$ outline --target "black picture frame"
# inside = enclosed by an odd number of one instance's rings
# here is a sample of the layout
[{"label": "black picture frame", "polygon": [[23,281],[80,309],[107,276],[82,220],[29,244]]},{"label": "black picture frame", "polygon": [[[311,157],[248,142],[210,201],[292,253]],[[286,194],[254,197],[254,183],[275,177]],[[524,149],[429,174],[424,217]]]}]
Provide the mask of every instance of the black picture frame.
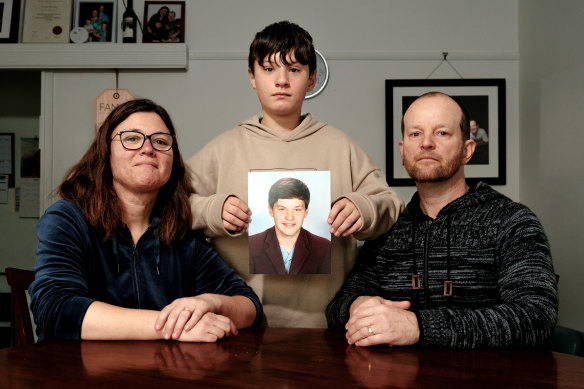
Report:
[{"label": "black picture frame", "polygon": [[20,0],[0,0],[0,43],[18,43],[20,11]]},{"label": "black picture frame", "polygon": [[[479,181],[492,185],[506,185],[506,79],[493,78],[491,79],[389,79],[385,81],[386,115],[386,170],[388,185],[393,186],[415,186],[414,182],[408,175],[403,165],[399,151],[398,141],[402,139],[401,128],[401,120],[405,111],[416,97],[428,92],[436,91],[445,93],[453,97],[467,109],[471,120],[476,120],[480,128],[483,128],[488,135],[488,143],[480,151],[478,145],[472,159],[465,167],[465,174],[467,182],[472,183]],[[483,159],[476,159],[477,153],[481,155]]]},{"label": "black picture frame", "polygon": [[117,18],[118,0],[103,0],[99,1],[89,0],[75,0],[74,5],[74,13],[73,28],[85,28],[85,23],[87,19],[91,20],[93,11],[99,11],[99,7],[103,6],[107,21],[103,20],[106,26],[106,34],[101,34],[102,40],[105,35],[104,41],[100,41],[100,31],[95,29],[87,31],[95,31],[90,33],[87,42],[96,43],[101,43],[106,42],[115,43],[117,40]]},{"label": "black picture frame", "polygon": [[[8,175],[8,188],[15,188],[15,148],[14,141],[15,133],[0,133],[0,150],[2,153],[0,156],[0,174],[4,175]],[[9,169],[5,169],[6,165],[9,165]]]},{"label": "black picture frame", "polygon": [[[145,1],[144,6],[143,43],[185,43],[185,1]],[[168,19],[155,29],[155,18],[162,8],[167,8],[167,13],[175,12],[175,25],[170,25]]]}]

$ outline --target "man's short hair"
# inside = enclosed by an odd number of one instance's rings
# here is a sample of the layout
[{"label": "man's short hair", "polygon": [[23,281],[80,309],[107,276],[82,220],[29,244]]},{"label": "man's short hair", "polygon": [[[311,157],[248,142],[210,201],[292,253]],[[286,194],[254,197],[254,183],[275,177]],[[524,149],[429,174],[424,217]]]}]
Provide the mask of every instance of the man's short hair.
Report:
[{"label": "man's short hair", "polygon": [[269,59],[273,54],[278,55],[283,64],[287,66],[292,65],[286,60],[286,55],[293,51],[296,61],[301,64],[309,66],[309,74],[312,75],[316,70],[316,55],[312,38],[308,32],[296,24],[288,21],[281,21],[270,25],[266,27],[260,32],[256,33],[255,37],[250,46],[248,60],[248,66],[253,75],[254,71],[254,65],[256,61],[261,65],[266,57]]},{"label": "man's short hair", "polygon": [[290,177],[286,177],[278,180],[272,185],[269,191],[268,200],[270,208],[273,208],[274,204],[280,199],[290,199],[297,198],[303,200],[305,204],[305,208],[307,209],[310,201],[310,192],[306,184],[300,180]]},{"label": "man's short hair", "polygon": [[[468,112],[464,106],[455,98],[449,95],[442,92],[428,92],[413,100],[415,101],[421,98],[426,97],[430,97],[442,95],[448,97],[454,101],[458,105],[462,112],[460,123],[460,127],[463,141],[470,140],[470,121]],[[405,112],[401,120],[401,133],[403,139],[405,126],[404,125],[404,120]]]}]

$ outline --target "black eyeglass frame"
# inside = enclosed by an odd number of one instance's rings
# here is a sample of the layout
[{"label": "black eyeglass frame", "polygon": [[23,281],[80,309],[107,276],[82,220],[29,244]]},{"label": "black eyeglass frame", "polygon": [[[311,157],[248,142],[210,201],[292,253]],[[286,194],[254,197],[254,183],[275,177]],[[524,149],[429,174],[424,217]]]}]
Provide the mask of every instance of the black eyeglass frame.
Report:
[{"label": "black eyeglass frame", "polygon": [[[163,152],[164,151],[171,151],[176,137],[172,134],[164,132],[158,132],[148,135],[142,133],[142,132],[134,130],[127,130],[125,131],[121,131],[116,133],[112,139],[112,142],[115,138],[115,136],[119,136],[120,142],[124,149],[133,151],[134,150],[138,150],[142,148],[147,140],[149,140],[151,144],[153,149]],[[128,148],[124,143],[121,136],[125,133],[136,133],[142,135],[143,140],[140,146],[136,148]],[[171,137],[170,148],[162,150],[158,148],[152,141],[152,137],[158,135],[166,135]]]}]

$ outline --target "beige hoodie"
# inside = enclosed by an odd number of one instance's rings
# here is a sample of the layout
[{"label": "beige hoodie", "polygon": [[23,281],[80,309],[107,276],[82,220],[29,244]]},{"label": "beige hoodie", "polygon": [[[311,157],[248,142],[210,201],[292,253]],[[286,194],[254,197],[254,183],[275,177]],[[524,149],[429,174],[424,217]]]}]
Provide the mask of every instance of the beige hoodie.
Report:
[{"label": "beige hoodie", "polygon": [[[187,161],[195,193],[191,198],[193,217],[193,228],[203,230],[224,260],[253,288],[262,301],[269,327],[326,327],[325,308],[338,290],[354,264],[358,239],[372,239],[389,230],[403,209],[403,200],[389,188],[380,170],[360,147],[342,131],[317,120],[307,113],[298,127],[282,137],[269,128],[261,124],[258,116],[254,116],[237,127],[218,136]],[[249,171],[272,169],[295,170],[327,170],[331,172],[331,204],[343,197],[350,199],[358,208],[363,218],[364,224],[361,230],[353,236],[345,238],[332,237],[331,264],[331,274],[283,276],[273,275],[255,275],[249,273],[249,252],[247,231],[233,235],[224,229],[221,218],[222,205],[229,195],[234,195],[246,202],[248,194],[247,180]]]}]

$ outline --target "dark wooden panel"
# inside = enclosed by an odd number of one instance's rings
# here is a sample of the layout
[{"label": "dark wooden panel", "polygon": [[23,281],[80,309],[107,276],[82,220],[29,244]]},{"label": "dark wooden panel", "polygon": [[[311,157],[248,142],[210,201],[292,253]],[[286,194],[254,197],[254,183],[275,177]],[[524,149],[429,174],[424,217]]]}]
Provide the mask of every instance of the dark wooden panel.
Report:
[{"label": "dark wooden panel", "polygon": [[31,387],[58,388],[81,387],[85,389],[110,387],[173,388],[197,384],[203,387],[223,388],[242,387],[298,388],[355,387],[461,388],[465,387],[480,388],[507,387],[539,388],[562,387],[584,388],[584,358],[542,350],[450,350],[390,347],[359,348],[346,345],[343,332],[315,329],[270,329],[264,330],[244,330],[236,337],[210,344],[186,343],[163,341],[63,341],[21,346],[0,351],[0,375],[9,387]]}]

